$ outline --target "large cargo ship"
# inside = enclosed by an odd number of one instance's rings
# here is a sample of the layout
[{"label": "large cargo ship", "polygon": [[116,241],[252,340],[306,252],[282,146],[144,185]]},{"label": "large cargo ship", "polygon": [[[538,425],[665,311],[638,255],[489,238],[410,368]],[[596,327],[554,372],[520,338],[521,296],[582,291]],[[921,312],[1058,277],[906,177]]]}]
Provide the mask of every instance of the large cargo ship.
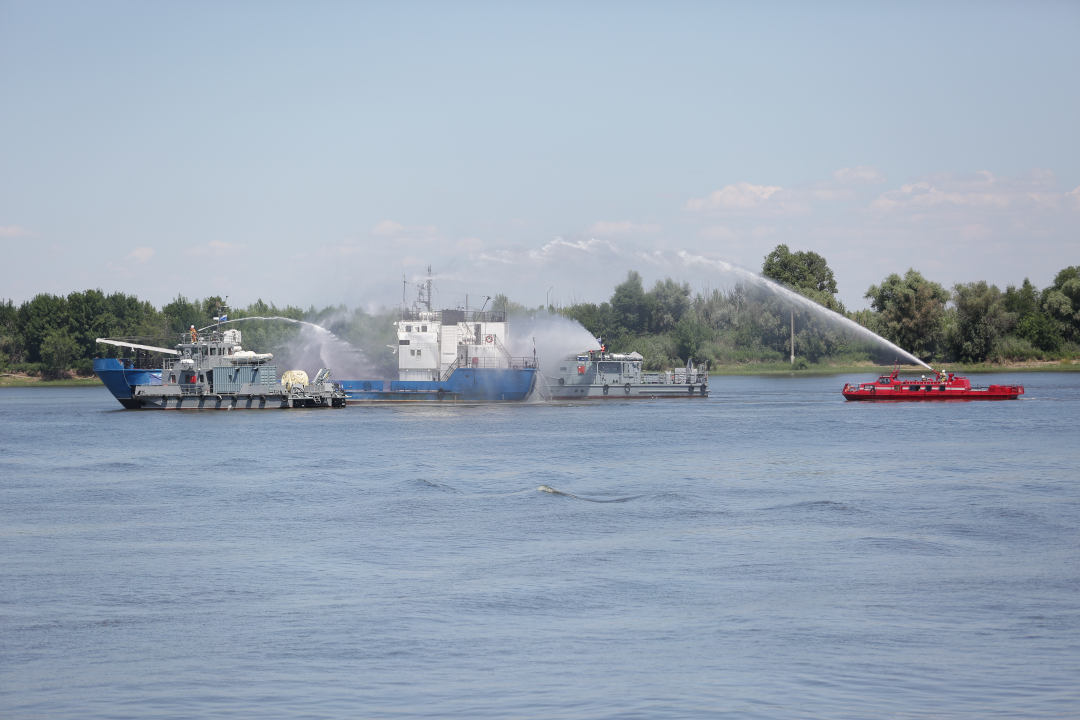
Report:
[{"label": "large cargo ship", "polygon": [[506,350],[509,328],[505,313],[500,311],[475,311],[456,309],[433,310],[413,308],[404,312],[395,324],[397,330],[398,380],[344,380],[340,382],[350,404],[369,404],[389,402],[439,402],[462,403],[514,402],[525,400],[535,387],[538,364],[535,357],[514,357]]},{"label": "large cargo ship", "polygon": [[397,331],[398,378],[394,380],[345,380],[340,383],[350,404],[367,404],[413,402],[444,403],[491,403],[524,401],[536,386],[538,362],[534,357],[513,357],[506,348],[509,343],[509,325],[504,311],[485,311],[486,300],[481,310],[457,309],[432,310],[431,267],[412,308],[402,308],[399,320],[394,324]]},{"label": "large cargo ship", "polygon": [[706,365],[696,366],[689,360],[686,367],[662,372],[648,372],[643,370],[643,356],[636,352],[626,354],[591,351],[569,358],[558,366],[547,378],[552,399],[559,400],[686,398],[708,398],[708,374]]}]

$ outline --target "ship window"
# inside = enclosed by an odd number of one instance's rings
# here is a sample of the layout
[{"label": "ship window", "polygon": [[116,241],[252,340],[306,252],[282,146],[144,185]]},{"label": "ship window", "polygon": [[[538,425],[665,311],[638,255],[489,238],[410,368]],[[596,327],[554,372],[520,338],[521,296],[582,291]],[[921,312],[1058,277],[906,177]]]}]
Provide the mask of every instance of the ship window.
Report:
[{"label": "ship window", "polygon": [[416,351],[414,349],[409,351],[411,356],[415,356],[416,355]]},{"label": "ship window", "polygon": [[560,366],[560,371],[563,372],[567,371],[567,367],[566,366],[562,366],[561,368]]},{"label": "ship window", "polygon": [[417,349],[416,352],[416,356],[421,356],[421,352],[423,352],[419,349]]},{"label": "ship window", "polygon": [[426,332],[428,331],[428,327],[425,325],[420,327],[422,332]]},{"label": "ship window", "polygon": [[890,382],[890,378],[880,378],[879,381],[880,384],[889,384]]},{"label": "ship window", "polygon": [[939,391],[943,391],[945,390],[945,386],[943,385],[939,385],[938,388]]},{"label": "ship window", "polygon": [[412,326],[410,325],[406,325],[405,330],[407,332],[412,332]]},{"label": "ship window", "polygon": [[399,345],[408,345],[410,344],[410,340],[406,339],[402,339],[400,340],[399,341]]},{"label": "ship window", "polygon": [[598,367],[599,371],[606,374],[620,374],[621,368],[621,364],[617,362],[599,362]]},{"label": "ship window", "polygon": [[918,386],[909,386],[909,390],[912,391],[917,391],[921,388]]}]

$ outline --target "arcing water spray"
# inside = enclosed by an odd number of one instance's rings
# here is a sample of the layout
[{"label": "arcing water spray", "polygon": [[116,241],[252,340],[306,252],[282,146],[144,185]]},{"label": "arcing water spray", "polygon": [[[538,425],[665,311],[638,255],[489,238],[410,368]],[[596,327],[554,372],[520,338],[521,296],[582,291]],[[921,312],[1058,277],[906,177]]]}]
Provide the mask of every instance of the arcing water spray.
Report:
[{"label": "arcing water spray", "polygon": [[772,291],[804,309],[818,314],[837,322],[863,337],[884,345],[893,350],[900,356],[926,368],[932,370],[930,366],[898,346],[848,318],[824,307],[813,301],[786,288],[781,285],[742,268],[719,260],[712,260],[699,256],[692,255],[684,251],[679,251],[678,256],[687,265],[702,265],[735,275],[749,282]]}]

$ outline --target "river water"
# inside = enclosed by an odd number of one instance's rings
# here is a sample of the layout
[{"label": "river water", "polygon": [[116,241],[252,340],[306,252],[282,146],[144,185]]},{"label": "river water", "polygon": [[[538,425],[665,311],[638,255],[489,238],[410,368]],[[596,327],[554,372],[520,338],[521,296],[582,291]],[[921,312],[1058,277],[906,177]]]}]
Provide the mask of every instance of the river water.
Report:
[{"label": "river water", "polygon": [[851,378],[714,378],[709,400],[466,407],[360,407],[341,410],[161,413],[124,411],[103,388],[0,389],[0,715],[9,718],[306,718],[525,717],[566,718],[1038,718],[1080,717],[1080,374],[979,375],[977,382],[1020,381],[1028,391],[1018,402],[845,404],[838,391]]}]

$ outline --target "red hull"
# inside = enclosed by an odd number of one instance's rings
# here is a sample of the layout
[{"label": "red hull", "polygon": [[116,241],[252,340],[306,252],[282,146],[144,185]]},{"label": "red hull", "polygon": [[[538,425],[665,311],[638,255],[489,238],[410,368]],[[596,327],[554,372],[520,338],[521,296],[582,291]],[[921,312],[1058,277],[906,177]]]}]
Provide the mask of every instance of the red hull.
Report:
[{"label": "red hull", "polygon": [[1016,399],[1024,393],[1024,387],[1020,385],[991,385],[987,388],[973,388],[968,379],[938,372],[935,378],[927,378],[903,380],[898,377],[898,368],[889,376],[881,376],[875,383],[845,384],[842,393],[848,401],[939,401],[962,400],[1005,400]]}]

